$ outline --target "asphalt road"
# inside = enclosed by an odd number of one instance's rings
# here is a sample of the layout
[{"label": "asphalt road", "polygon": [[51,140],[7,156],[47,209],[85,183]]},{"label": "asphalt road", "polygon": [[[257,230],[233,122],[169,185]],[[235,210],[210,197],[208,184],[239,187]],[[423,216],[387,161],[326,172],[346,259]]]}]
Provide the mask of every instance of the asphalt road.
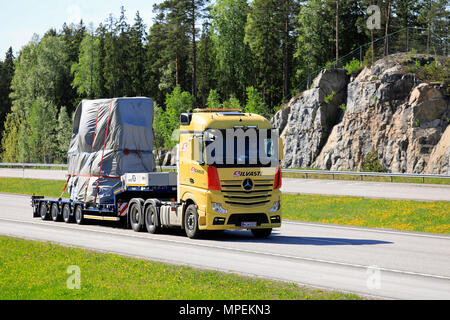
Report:
[{"label": "asphalt road", "polygon": [[253,239],[248,231],[229,232],[199,240],[191,240],[185,237],[182,232],[171,231],[161,235],[151,235],[147,233],[139,233],[106,225],[93,224],[82,226],[40,220],[32,217],[29,197],[24,196],[0,194],[0,234],[30,239],[49,241],[69,245],[178,264],[192,265],[198,267],[299,283],[325,288],[336,289],[378,297],[398,299],[450,299],[450,236],[399,232],[393,231],[284,221],[281,229],[275,231],[269,239],[263,240]]},{"label": "asphalt road", "polygon": [[[378,198],[431,201],[450,201],[450,185],[413,184],[405,183],[390,183],[358,181],[338,181],[315,179],[301,179],[283,178],[282,192],[287,193],[319,194],[324,195],[358,196],[359,197]],[[17,177],[37,179],[63,180],[67,179],[67,170],[56,170],[10,169],[2,168],[0,171],[0,177]]]}]

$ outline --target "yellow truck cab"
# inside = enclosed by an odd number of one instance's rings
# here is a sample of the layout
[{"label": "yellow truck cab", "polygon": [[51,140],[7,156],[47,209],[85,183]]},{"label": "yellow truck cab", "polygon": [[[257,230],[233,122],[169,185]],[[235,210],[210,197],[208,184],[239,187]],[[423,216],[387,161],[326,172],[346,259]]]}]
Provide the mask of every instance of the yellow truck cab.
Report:
[{"label": "yellow truck cab", "polygon": [[250,229],[255,237],[268,237],[274,228],[281,227],[281,170],[279,165],[283,151],[276,130],[273,130],[269,121],[260,115],[243,113],[239,110],[223,110],[219,109],[197,110],[193,113],[181,115],[180,138],[178,164],[178,198],[183,207],[184,228],[189,238],[196,238],[202,230],[229,230]]}]

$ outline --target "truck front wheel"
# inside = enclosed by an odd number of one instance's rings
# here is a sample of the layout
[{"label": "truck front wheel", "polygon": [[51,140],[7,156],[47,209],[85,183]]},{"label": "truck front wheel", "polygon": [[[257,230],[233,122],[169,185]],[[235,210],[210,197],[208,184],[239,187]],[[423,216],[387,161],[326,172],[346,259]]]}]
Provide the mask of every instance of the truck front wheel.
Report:
[{"label": "truck front wheel", "polygon": [[192,239],[198,239],[200,235],[200,231],[198,227],[198,213],[195,205],[191,203],[186,210],[184,218],[185,231],[187,236]]}]

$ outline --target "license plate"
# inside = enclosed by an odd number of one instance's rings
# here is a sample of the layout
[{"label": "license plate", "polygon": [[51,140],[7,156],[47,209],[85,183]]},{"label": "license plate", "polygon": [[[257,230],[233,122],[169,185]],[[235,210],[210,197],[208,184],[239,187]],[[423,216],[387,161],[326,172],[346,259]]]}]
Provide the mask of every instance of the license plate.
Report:
[{"label": "license plate", "polygon": [[257,227],[257,223],[255,222],[242,222],[241,225],[243,228],[248,228]]}]

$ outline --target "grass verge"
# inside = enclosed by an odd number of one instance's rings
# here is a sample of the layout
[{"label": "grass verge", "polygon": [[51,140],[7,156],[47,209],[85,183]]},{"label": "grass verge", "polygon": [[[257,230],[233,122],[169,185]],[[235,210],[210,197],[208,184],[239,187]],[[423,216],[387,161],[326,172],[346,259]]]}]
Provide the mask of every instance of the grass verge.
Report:
[{"label": "grass verge", "polygon": [[[335,175],[333,178],[333,175],[324,173],[322,174],[318,173],[310,174],[303,173],[301,169],[298,169],[299,173],[283,173],[283,178],[316,179],[334,180],[357,181],[361,181],[361,177],[357,175]],[[363,176],[363,181],[378,182],[410,183],[420,184],[424,183],[423,182],[422,178],[402,177],[392,177],[392,182],[390,177],[370,176]],[[424,180],[426,184],[450,185],[450,178],[425,178]]]},{"label": "grass verge", "polygon": [[[53,300],[63,300],[67,299],[86,300],[98,299],[103,300],[130,300],[139,299],[154,300],[158,299],[169,300],[242,300],[264,300],[337,299],[361,299],[356,295],[308,288],[291,283],[258,279],[219,272],[202,270],[184,266],[178,266],[109,254],[105,254],[83,249],[65,247],[47,242],[37,242],[0,236],[0,299],[5,300],[17,299],[34,300],[48,299]],[[80,271],[80,289],[69,290],[67,286],[72,280],[67,272],[70,265],[78,266]]]},{"label": "grass verge", "polygon": [[[450,234],[450,201],[427,202],[423,201],[402,200],[372,199],[355,197],[288,194],[283,194],[282,202],[284,219],[367,227],[394,229],[404,231]],[[64,186],[65,181],[53,181],[13,178],[0,178],[0,192],[11,193],[43,195],[49,197],[59,197]]]},{"label": "grass verge", "polygon": [[356,226],[393,229],[404,231],[439,233],[447,234],[450,233],[450,202],[446,201],[427,202],[423,201],[401,200],[372,199],[355,197],[288,194],[283,194],[282,198],[283,214],[283,218],[287,219],[314,222]]},{"label": "grass verge", "polygon": [[19,178],[0,178],[0,192],[7,193],[11,193],[31,195],[38,195],[56,198],[60,196],[63,189],[65,185],[66,181],[52,180],[27,179]]}]

